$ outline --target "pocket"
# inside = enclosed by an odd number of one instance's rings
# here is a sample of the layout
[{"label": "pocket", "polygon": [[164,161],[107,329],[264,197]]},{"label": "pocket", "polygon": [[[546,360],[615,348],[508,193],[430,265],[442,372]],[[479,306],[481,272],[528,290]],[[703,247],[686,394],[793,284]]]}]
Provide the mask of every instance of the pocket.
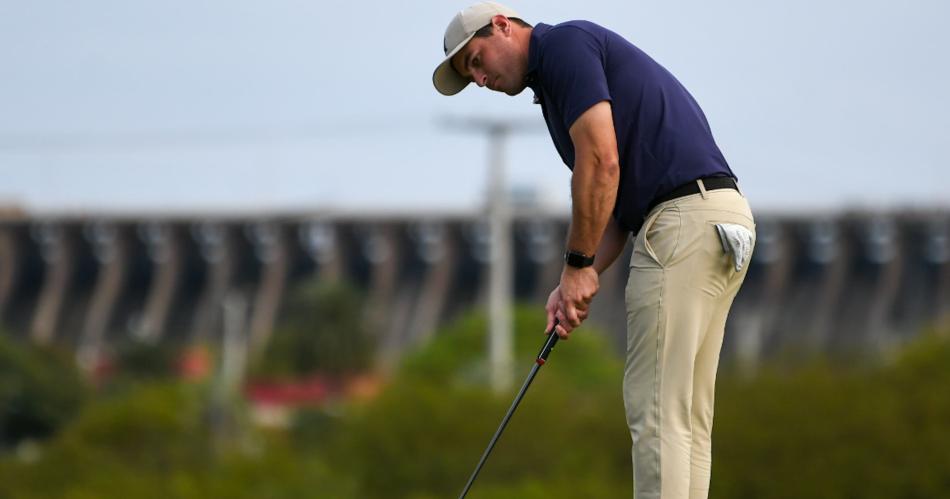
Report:
[{"label": "pocket", "polygon": [[715,225],[725,253],[732,256],[733,265],[736,272],[740,272],[746,264],[751,255],[754,244],[754,235],[751,230],[740,224],[723,223]]},{"label": "pocket", "polygon": [[[728,267],[732,273],[739,273],[734,267],[739,266],[741,270],[745,270],[750,262],[755,246],[756,239],[755,224],[744,221],[748,217],[742,216],[741,218],[735,217],[721,217],[720,219],[707,221],[708,231],[716,237],[712,238],[715,242],[710,245],[709,253],[716,256],[717,259],[721,261],[722,265]],[[717,226],[721,224],[727,225],[736,225],[740,226],[749,232],[751,239],[746,246],[741,248],[741,255],[736,254],[737,247],[736,241],[732,241],[732,245],[727,241],[723,241],[723,236]]]},{"label": "pocket", "polygon": [[[678,243],[680,239],[682,222],[680,213],[677,207],[669,206],[663,208],[649,219],[642,229],[642,245],[641,250],[644,256],[652,260],[653,266],[664,268],[669,265],[675,256]],[[635,258],[637,250],[639,245],[635,245]],[[636,261],[632,262],[636,266]]]}]

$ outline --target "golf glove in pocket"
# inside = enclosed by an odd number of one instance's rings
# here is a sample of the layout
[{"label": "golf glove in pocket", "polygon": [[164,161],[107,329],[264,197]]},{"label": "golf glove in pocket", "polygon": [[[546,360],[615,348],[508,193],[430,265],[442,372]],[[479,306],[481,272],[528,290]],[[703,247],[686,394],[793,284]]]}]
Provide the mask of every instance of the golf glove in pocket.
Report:
[{"label": "golf glove in pocket", "polygon": [[715,225],[721,240],[724,253],[732,255],[734,267],[738,273],[746,263],[752,252],[754,241],[754,236],[747,228],[739,224],[725,223]]}]

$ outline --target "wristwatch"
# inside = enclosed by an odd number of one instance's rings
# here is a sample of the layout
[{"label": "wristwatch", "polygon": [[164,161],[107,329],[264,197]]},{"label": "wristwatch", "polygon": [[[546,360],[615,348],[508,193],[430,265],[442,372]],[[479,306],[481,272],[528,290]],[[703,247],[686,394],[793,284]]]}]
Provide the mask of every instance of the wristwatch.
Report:
[{"label": "wristwatch", "polygon": [[593,265],[594,261],[594,255],[589,256],[583,253],[568,250],[565,254],[564,259],[566,264],[576,268],[584,268]]}]

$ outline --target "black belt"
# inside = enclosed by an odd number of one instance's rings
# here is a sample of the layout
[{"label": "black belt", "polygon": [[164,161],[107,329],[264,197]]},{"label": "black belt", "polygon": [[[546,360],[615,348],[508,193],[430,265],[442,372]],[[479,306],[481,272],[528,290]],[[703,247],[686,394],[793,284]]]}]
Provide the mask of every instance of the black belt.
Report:
[{"label": "black belt", "polygon": [[[693,181],[682,185],[665,194],[654,199],[650,204],[647,210],[647,214],[655,207],[661,203],[685,196],[696,194],[701,192],[697,182]],[[739,191],[734,177],[707,177],[700,179],[704,185],[706,191],[722,189],[731,189]]]}]

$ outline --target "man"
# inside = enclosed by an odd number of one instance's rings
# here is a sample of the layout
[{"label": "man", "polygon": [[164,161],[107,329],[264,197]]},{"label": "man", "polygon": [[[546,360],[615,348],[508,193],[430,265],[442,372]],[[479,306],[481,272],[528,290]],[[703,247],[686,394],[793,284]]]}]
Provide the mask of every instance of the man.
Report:
[{"label": "man", "polygon": [[630,233],[636,234],[626,293],[628,331],[624,384],[625,411],[632,438],[636,499],[707,498],[709,488],[714,385],[726,316],[743,279],[754,240],[754,223],[748,204],[736,185],[735,176],[714,141],[705,116],[690,94],[669,72],[619,35],[590,22],[572,21],[552,26],[527,24],[512,9],[486,1],[459,12],[449,24],[444,39],[445,59],[432,74],[435,87],[444,95],[456,94],[469,83],[514,96],[531,87],[557,150],[572,173],[572,214],[562,274],[546,305],[548,330],[557,318],[556,332],[564,339],[587,318],[589,306],[598,289],[599,276],[623,250]]}]

